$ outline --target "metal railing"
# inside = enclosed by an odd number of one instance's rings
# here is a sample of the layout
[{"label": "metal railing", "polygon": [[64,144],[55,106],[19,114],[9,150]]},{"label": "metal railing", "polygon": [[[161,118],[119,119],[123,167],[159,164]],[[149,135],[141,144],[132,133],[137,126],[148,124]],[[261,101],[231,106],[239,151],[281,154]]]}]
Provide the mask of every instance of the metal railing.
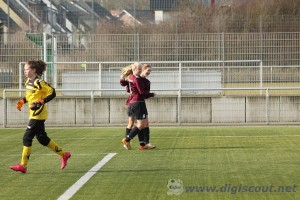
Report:
[{"label": "metal railing", "polygon": [[[204,79],[199,84],[205,84],[207,88],[218,87],[217,84],[223,87],[225,82],[230,83],[228,76],[233,77],[237,75],[233,69],[239,69],[243,70],[242,75],[246,76],[250,75],[255,76],[254,82],[259,84],[259,88],[263,88],[263,64],[261,60],[226,60],[224,61],[140,61],[140,63],[147,63],[152,65],[152,75],[149,77],[154,81],[150,81],[158,88],[166,88],[166,82],[162,79],[167,77],[174,78],[175,81],[166,89],[172,89],[183,88],[183,82],[188,85],[184,87],[199,87],[194,79],[194,83],[189,80],[191,76],[195,79]],[[88,62],[85,61],[81,62],[47,62],[51,69],[51,73],[45,72],[43,79],[51,84],[56,88],[67,89],[74,89],[72,88],[64,88],[63,84],[68,85],[65,87],[75,87],[76,83],[80,83],[74,73],[79,73],[79,76],[85,78],[81,83],[85,86],[82,87],[94,87],[84,85],[84,81],[90,79],[94,76],[93,82],[94,86],[97,84],[97,88],[88,88],[91,89],[117,89],[121,69],[127,65],[134,63],[126,61],[120,62]],[[19,62],[18,79],[18,88],[22,90],[23,84],[23,66],[25,62]],[[74,66],[70,69],[64,69],[68,65]],[[69,79],[69,82],[63,82],[64,77]],[[186,79],[182,79],[185,73],[188,73]],[[209,74],[208,71],[219,73],[217,74]],[[88,65],[92,65],[94,66],[87,70]],[[247,72],[253,68],[254,72]],[[78,87],[75,89],[83,89]],[[72,80],[71,76],[75,78]],[[107,78],[106,76],[111,76]]]}]

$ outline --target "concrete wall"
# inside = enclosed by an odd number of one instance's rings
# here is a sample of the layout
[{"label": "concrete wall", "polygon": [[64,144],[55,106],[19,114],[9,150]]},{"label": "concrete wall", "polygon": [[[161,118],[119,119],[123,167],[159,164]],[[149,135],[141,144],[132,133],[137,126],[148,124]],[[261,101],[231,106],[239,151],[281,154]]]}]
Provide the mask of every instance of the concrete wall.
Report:
[{"label": "concrete wall", "polygon": [[[277,97],[196,97],[183,97],[179,100],[177,96],[161,97],[150,98],[146,102],[149,115],[150,124],[188,124],[192,125],[197,124],[251,124],[256,123],[260,124],[273,123],[287,124],[292,123],[300,123],[300,97],[293,96]],[[47,125],[58,126],[106,126],[127,125],[127,111],[125,106],[126,96],[112,98],[108,97],[95,98],[79,97],[74,98],[68,97],[58,97],[47,104],[49,112],[49,116],[47,121]],[[6,102],[7,112],[5,109],[4,99],[0,99],[0,125],[10,127],[22,126],[28,124],[28,109],[26,104],[20,113],[15,107],[17,99],[8,98]]]},{"label": "concrete wall", "polygon": [[215,123],[245,123],[246,119],[245,114],[246,113],[245,98],[235,97],[230,98],[226,98],[222,97],[224,98],[212,98],[211,110],[212,116],[212,122]]}]

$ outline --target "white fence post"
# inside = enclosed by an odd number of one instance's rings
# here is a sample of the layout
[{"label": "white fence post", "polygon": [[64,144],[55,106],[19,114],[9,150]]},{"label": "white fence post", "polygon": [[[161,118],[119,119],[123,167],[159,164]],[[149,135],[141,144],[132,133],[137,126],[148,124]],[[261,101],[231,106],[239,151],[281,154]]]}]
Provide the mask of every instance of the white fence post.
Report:
[{"label": "white fence post", "polygon": [[[262,61],[259,62],[259,67],[260,71],[259,69],[260,83],[260,88],[262,89],[263,86],[263,70]],[[262,90],[261,91],[260,89],[260,95],[262,95]]]},{"label": "white fence post", "polygon": [[95,111],[94,107],[95,109],[94,104],[94,90],[91,90],[91,114],[92,120],[91,118],[92,124],[93,127],[95,124],[95,113],[94,109]]},{"label": "white fence post", "polygon": [[266,92],[266,96],[265,94],[266,98],[266,106],[265,104],[266,108],[266,123],[269,124],[269,90],[267,87]]},{"label": "white fence post", "polygon": [[182,80],[182,64],[183,63],[179,62],[179,74],[178,72],[179,76],[178,95],[177,112],[177,115],[178,125],[182,124],[181,123],[181,96]]},{"label": "white fence post", "polygon": [[6,91],[4,88],[3,93],[3,127],[6,128],[7,118],[7,102],[6,95]]}]

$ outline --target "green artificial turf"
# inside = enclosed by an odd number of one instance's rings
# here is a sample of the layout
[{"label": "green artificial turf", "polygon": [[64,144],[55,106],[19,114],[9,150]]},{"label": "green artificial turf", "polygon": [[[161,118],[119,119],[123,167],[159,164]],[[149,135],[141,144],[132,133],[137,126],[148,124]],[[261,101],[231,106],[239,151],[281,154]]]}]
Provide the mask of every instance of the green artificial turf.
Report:
[{"label": "green artificial turf", "polygon": [[124,200],[129,199],[140,200],[177,199],[202,199],[221,200],[230,199],[257,200],[264,199],[277,200],[300,199],[299,189],[300,177],[300,128],[296,126],[255,126],[197,127],[150,127],[151,143],[157,146],[157,149],[140,151],[136,137],[132,143],[133,150],[129,151],[123,148],[121,141],[126,128],[47,128],[47,134],[66,150],[71,151],[72,156],[64,170],[60,170],[60,160],[58,156],[46,147],[41,146],[35,139],[26,175],[12,171],[8,166],[20,163],[22,147],[22,137],[25,129],[0,129],[0,184],[1,188],[0,199],[7,200],[29,199],[34,200],[57,199],[70,187],[109,153],[118,153],[98,171],[72,196],[72,200],[91,199]]}]

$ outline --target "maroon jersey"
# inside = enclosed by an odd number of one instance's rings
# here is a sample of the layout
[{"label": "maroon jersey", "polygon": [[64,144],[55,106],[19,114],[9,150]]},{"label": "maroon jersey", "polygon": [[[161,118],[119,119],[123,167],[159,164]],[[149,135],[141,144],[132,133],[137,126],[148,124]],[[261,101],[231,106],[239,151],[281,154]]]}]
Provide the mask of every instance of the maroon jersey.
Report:
[{"label": "maroon jersey", "polygon": [[139,76],[130,75],[128,80],[129,84],[130,93],[131,93],[130,103],[137,102],[144,102],[146,98],[153,97],[154,95],[154,93],[150,93],[150,82],[148,79],[144,78],[142,78]]},{"label": "maroon jersey", "polygon": [[129,86],[129,82],[126,80],[124,80],[120,79],[120,85],[124,87],[126,86],[126,92],[129,93],[130,93]]},{"label": "maroon jersey", "polygon": [[[130,93],[129,84],[130,83],[126,80],[122,80],[121,78],[120,83],[120,85],[124,87],[126,86],[126,92],[129,93]],[[127,101],[126,101],[125,105],[128,106],[130,105],[131,95],[131,93],[128,97]]]},{"label": "maroon jersey", "polygon": [[143,95],[145,100],[146,99],[147,99],[154,96],[154,93],[150,93],[150,88],[151,82],[146,78],[141,77],[142,83],[143,81],[145,91]]}]

